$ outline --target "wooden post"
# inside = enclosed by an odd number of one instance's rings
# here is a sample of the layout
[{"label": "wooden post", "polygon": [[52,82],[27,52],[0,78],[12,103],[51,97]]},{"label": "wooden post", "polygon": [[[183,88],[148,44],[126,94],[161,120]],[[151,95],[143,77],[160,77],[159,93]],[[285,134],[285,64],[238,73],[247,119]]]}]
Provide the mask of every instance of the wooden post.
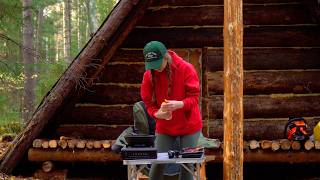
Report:
[{"label": "wooden post", "polygon": [[243,179],[243,19],[242,0],[233,1],[231,0],[224,0],[224,27],[223,31],[224,43],[224,116],[224,141],[223,164],[223,175],[224,179],[241,180]]}]

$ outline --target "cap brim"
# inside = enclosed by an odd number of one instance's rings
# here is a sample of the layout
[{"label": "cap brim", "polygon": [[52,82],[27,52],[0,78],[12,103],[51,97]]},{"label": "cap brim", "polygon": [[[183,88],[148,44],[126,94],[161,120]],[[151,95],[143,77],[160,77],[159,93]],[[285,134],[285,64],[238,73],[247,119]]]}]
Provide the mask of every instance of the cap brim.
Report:
[{"label": "cap brim", "polygon": [[160,68],[162,64],[163,58],[160,58],[160,59],[148,62],[145,62],[145,66],[146,70],[156,69],[160,69]]}]

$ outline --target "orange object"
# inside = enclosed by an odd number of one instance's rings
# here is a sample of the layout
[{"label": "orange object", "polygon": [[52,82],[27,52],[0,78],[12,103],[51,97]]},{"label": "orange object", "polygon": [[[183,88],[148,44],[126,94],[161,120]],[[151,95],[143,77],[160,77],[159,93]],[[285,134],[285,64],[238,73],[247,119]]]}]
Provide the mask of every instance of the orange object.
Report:
[{"label": "orange object", "polygon": [[169,101],[165,99],[164,100],[162,103],[163,104],[169,103]]}]

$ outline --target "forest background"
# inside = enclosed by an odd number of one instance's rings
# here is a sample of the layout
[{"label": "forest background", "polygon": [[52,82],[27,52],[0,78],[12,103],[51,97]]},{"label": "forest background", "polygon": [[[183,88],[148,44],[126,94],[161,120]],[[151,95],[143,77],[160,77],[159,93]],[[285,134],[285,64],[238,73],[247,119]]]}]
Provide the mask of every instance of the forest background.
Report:
[{"label": "forest background", "polygon": [[38,106],[42,99],[51,88],[75,57],[94,34],[116,4],[118,0],[0,0],[0,134],[7,134],[16,133],[20,131],[28,121],[36,107]]}]

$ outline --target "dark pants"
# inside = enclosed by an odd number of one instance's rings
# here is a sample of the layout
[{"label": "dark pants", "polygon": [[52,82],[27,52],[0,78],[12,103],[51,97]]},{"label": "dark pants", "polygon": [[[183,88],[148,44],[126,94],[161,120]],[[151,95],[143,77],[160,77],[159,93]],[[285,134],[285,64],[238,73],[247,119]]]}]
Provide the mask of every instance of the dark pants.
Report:
[{"label": "dark pants", "polygon": [[[155,145],[158,151],[158,153],[164,152],[168,152],[168,150],[172,150],[174,144],[177,137],[178,136],[171,136],[163,134],[157,134],[156,132],[156,138]],[[180,151],[182,148],[189,147],[196,147],[198,142],[199,136],[201,131],[199,131],[195,133],[190,135],[179,136],[180,138]],[[165,164],[153,164],[151,168],[150,175],[149,173],[150,180],[162,180],[163,178],[164,168]],[[193,178],[192,174],[188,172],[188,171],[181,167],[181,170],[179,178],[181,180],[193,180]],[[194,170],[193,164],[187,164],[188,168],[189,167],[193,172]]]}]

